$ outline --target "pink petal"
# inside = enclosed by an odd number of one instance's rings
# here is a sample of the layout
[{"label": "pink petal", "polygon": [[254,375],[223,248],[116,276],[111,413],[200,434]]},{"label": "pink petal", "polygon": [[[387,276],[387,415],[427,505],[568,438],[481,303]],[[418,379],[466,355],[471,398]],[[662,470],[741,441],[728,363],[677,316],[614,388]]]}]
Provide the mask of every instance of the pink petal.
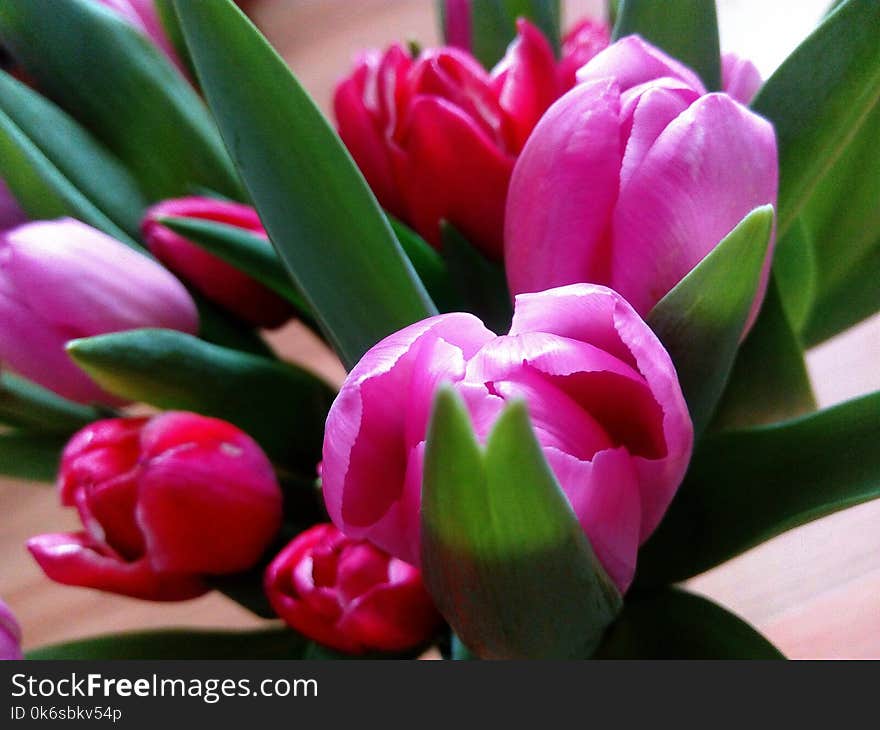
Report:
[{"label": "pink petal", "polygon": [[508,280],[512,293],[538,291],[578,281],[601,280],[608,265],[608,244],[605,235],[617,196],[622,150],[619,119],[620,99],[616,84],[611,80],[576,86],[550,107],[531,135],[517,163],[511,180],[505,225],[505,257]]},{"label": "pink petal", "polygon": [[576,84],[576,72],[597,54],[607,47],[610,41],[610,34],[608,26],[602,22],[588,19],[584,19],[571,28],[564,38],[562,44],[562,57],[559,63],[559,75],[562,91],[568,90]]},{"label": "pink petal", "polygon": [[470,4],[469,0],[444,0],[445,6],[445,22],[444,35],[448,45],[467,51],[471,51],[471,33]]},{"label": "pink petal", "polygon": [[[611,285],[644,315],[734,228],[755,207],[776,202],[777,166],[775,136],[771,124],[723,94],[710,94],[700,98],[662,132],[621,191],[613,222],[613,247]],[[767,270],[751,316],[756,316],[766,285]]]},{"label": "pink petal", "polygon": [[636,35],[629,35],[617,41],[595,56],[582,68],[577,72],[577,81],[583,83],[605,79],[614,78],[622,93],[634,86],[663,77],[669,77],[680,80],[700,94],[705,94],[706,90],[698,76],[686,66]]},{"label": "pink petal", "polygon": [[749,105],[764,82],[759,70],[750,60],[740,57],[736,54],[728,52],[722,55],[722,87],[723,91],[744,105]]}]

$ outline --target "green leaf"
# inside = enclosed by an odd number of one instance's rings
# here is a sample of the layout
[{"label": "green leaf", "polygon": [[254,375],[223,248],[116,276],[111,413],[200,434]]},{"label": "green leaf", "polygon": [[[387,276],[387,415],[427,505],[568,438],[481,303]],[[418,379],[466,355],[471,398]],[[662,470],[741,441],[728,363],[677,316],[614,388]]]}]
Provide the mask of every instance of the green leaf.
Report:
[{"label": "green leaf", "polygon": [[684,482],[658,530],[643,547],[639,557],[637,580],[640,584],[654,585],[676,582],[701,573],[789,529],[834,512],[880,497],[880,391],[801,418],[778,424],[706,437],[696,452]]},{"label": "green leaf", "polygon": [[36,433],[22,430],[0,433],[0,474],[16,478],[44,482],[54,482],[57,472],[61,452],[67,441],[66,436],[52,433]]},{"label": "green leaf", "polygon": [[159,222],[250,276],[292,303],[300,313],[308,312],[308,306],[301,294],[297,292],[275,251],[266,239],[239,227],[202,219],[175,217],[160,218]]},{"label": "green leaf", "polygon": [[0,35],[17,60],[35,80],[39,88],[88,129],[127,165],[151,200],[186,194],[192,184],[202,184],[233,196],[241,196],[240,187],[216,129],[197,94],[177,70],[145,36],[112,11],[91,0],[4,0],[0,7]]},{"label": "green leaf", "polygon": [[272,359],[276,359],[274,352],[251,325],[240,320],[230,313],[209,300],[191,287],[189,292],[197,306],[199,318],[199,337],[208,342],[224,347]]},{"label": "green leaf", "polygon": [[596,559],[584,533],[554,477],[533,434],[524,403],[513,403],[503,412],[483,448],[477,443],[464,402],[448,387],[440,388],[428,433],[422,501],[422,563],[424,580],[437,606],[463,641],[483,658],[559,658],[583,656],[590,653],[620,608],[620,596]]},{"label": "green leaf", "polygon": [[26,658],[30,660],[53,660],[72,659],[105,660],[113,659],[146,660],[199,659],[206,660],[243,659],[301,659],[311,642],[299,634],[285,627],[274,627],[266,629],[243,631],[220,631],[173,629],[113,634],[42,647],[27,652]]},{"label": "green leaf", "polygon": [[452,286],[461,305],[460,310],[476,314],[490,330],[500,333],[505,333],[509,330],[513,313],[511,299],[503,267],[487,259],[448,222],[443,221],[441,225],[442,247],[442,257],[446,262]]},{"label": "green leaf", "polygon": [[778,235],[782,239],[817,186],[851,143],[876,106],[880,95],[880,6],[875,0],[847,0],[829,15],[821,24],[783,63],[764,85],[751,105],[756,111],[772,121],[776,130],[779,150],[780,174],[778,205]]},{"label": "green leaf", "polygon": [[708,599],[676,589],[668,589],[645,595],[628,596],[622,613],[606,635],[595,656],[599,659],[781,659],[785,658],[771,643],[746,622]]},{"label": "green leaf", "polygon": [[131,245],[136,246],[134,242],[75,187],[7,115],[0,109],[0,174],[21,206],[30,218],[49,219],[67,216],[76,217],[105,232]]},{"label": "green leaf", "polygon": [[97,409],[67,400],[43,387],[7,372],[0,372],[0,421],[37,430],[70,433],[106,415]]},{"label": "green leaf", "polygon": [[119,396],[169,409],[189,410],[230,421],[248,433],[261,444],[272,459],[311,474],[321,457],[324,422],[334,395],[330,387],[310,373],[291,365],[209,344],[189,335],[170,330],[141,329],[70,341],[66,347],[73,360],[105,389]]},{"label": "green leaf", "polygon": [[[56,106],[3,71],[0,75],[0,109],[28,140],[35,150],[21,150],[38,159],[31,172],[55,195],[63,199],[78,200],[69,190],[71,186],[102,214],[97,216],[86,204],[71,206],[67,213],[71,215],[85,214],[110,235],[117,235],[119,228],[132,236],[137,236],[141,217],[146,202],[127,170],[114,158],[83,128]],[[28,195],[23,201],[31,217],[40,218],[43,202],[39,197]],[[6,180],[17,172],[3,161],[3,176]],[[51,165],[51,174],[40,173]],[[113,226],[106,226],[106,218],[113,222]]]},{"label": "green leaf", "polygon": [[388,219],[397,238],[432,300],[442,312],[463,311],[460,298],[453,285],[447,265],[440,253],[429,244],[418,234],[400,221],[389,215]]},{"label": "green leaf", "polygon": [[175,2],[193,61],[222,134],[278,253],[344,362],[350,367],[381,338],[437,311],[404,254],[376,200],[338,136],[283,61],[231,0],[208,2]]},{"label": "green leaf", "polygon": [[[809,290],[782,291],[786,305],[806,299],[810,307],[796,328],[807,346],[815,345],[864,319],[880,309],[880,221],[880,144],[880,106],[878,104],[844,152],[816,187],[800,217],[807,240],[792,248],[790,258],[813,259],[812,277]],[[788,252],[784,250],[777,255],[777,270],[785,262],[779,257]],[[803,284],[796,280],[793,287]]]},{"label": "green leaf", "polygon": [[651,310],[647,320],[672,357],[697,434],[702,433],[716,406],[732,369],[739,342],[758,288],[773,225],[773,208],[769,205],[754,209],[683,279]]},{"label": "green leaf", "polygon": [[816,405],[805,364],[803,350],[790,325],[780,299],[774,277],[772,277],[758,318],[746,339],[741,345],[732,369],[729,380],[710,427],[714,431],[738,428],[788,419],[815,410]]},{"label": "green leaf", "polygon": [[[508,46],[516,36],[516,20],[521,17],[529,19],[542,31],[558,54],[560,47],[561,23],[560,0],[470,0],[470,13],[471,41],[473,55],[488,69],[492,68],[504,55]],[[438,0],[441,31],[445,33],[446,23],[446,2]]]},{"label": "green leaf", "polygon": [[631,34],[637,34],[687,65],[697,73],[710,91],[721,89],[721,64],[716,9],[714,0],[631,0],[621,0],[612,34],[613,41]]}]

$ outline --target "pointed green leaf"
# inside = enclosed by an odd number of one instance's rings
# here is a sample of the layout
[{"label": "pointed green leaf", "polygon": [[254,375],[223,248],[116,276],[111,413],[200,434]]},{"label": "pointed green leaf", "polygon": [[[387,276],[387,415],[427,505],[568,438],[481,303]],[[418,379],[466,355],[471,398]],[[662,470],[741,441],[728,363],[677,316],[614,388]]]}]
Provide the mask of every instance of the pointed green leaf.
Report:
[{"label": "pointed green leaf", "polygon": [[492,658],[524,658],[575,657],[589,654],[620,608],[620,596],[595,557],[585,535],[555,479],[532,432],[524,403],[513,403],[503,412],[483,449],[476,440],[464,402],[449,387],[443,387],[437,397],[428,433],[422,501],[422,565],[425,582],[437,605],[461,639],[480,656]]},{"label": "pointed green leaf", "polygon": [[222,134],[276,249],[330,340],[348,366],[355,364],[367,349],[387,335],[437,311],[404,254],[376,200],[338,136],[283,61],[238,8],[229,0],[209,2],[176,2],[176,7],[194,64]]},{"label": "pointed green leaf", "polygon": [[613,40],[632,34],[637,34],[687,65],[697,73],[710,91],[721,89],[721,62],[716,9],[714,0],[631,0],[620,0],[612,36]]},{"label": "pointed green leaf", "polygon": [[725,390],[710,426],[710,430],[723,430],[773,422],[791,418],[814,410],[816,405],[806,368],[803,350],[790,325],[780,299],[774,277],[772,277],[758,318],[739,350]]},{"label": "pointed green leaf", "polygon": [[637,582],[653,585],[680,581],[702,572],[789,529],[834,512],[880,497],[880,391],[789,422],[706,437],[696,452],[684,482],[660,527],[644,546],[639,557]]},{"label": "pointed green leaf", "polygon": [[54,482],[57,472],[61,452],[67,440],[65,435],[50,433],[39,433],[24,431],[9,431],[0,434],[0,474],[16,478],[44,482]]},{"label": "pointed green leaf", "polygon": [[324,422],[334,395],[330,387],[313,375],[292,365],[212,345],[191,336],[171,330],[142,329],[71,341],[66,348],[74,361],[105,389],[119,396],[168,409],[191,410],[230,421],[247,432],[262,445],[273,460],[298,468],[305,473],[312,473],[321,456]]},{"label": "pointed green leaf", "polygon": [[159,222],[243,272],[249,275],[292,303],[300,313],[308,312],[308,306],[301,294],[297,292],[275,251],[267,240],[244,229],[234,226],[196,218],[167,217],[159,219]]},{"label": "pointed green leaf", "polygon": [[[521,17],[527,18],[540,28],[558,54],[560,46],[561,24],[561,13],[560,0],[472,0],[468,4],[470,8],[471,50],[473,54],[487,69],[491,69],[504,55],[508,46],[516,36],[516,20]],[[445,33],[446,25],[446,3],[442,0],[438,0],[438,8],[441,32]]]},{"label": "pointed green leaf", "polygon": [[[72,186],[88,201],[119,228],[136,237],[146,201],[128,171],[113,157],[84,129],[60,109],[36,92],[4,72],[0,72],[0,109],[41,154],[47,164],[55,168],[55,174],[41,177],[45,185],[57,184],[61,187],[55,193],[66,199],[66,186]],[[31,217],[41,217],[41,200],[28,196],[26,203]],[[16,173],[3,162],[2,166],[4,180]],[[72,207],[67,213],[73,215],[89,212],[87,208]],[[92,214],[96,223],[105,223],[102,219]],[[39,176],[39,166],[33,172]],[[108,233],[116,235],[112,228]]]},{"label": "pointed green leaf", "polygon": [[792,53],[766,82],[753,102],[751,107],[774,123],[778,141],[780,165],[780,181],[778,203],[778,236],[783,237],[817,186],[850,144],[880,99],[880,4],[874,0],[848,0],[834,10],[810,36]]},{"label": "pointed green leaf", "polygon": [[43,387],[7,372],[0,372],[0,421],[36,430],[69,433],[105,416],[97,409],[67,400]]},{"label": "pointed green leaf", "polygon": [[463,307],[453,285],[447,265],[440,253],[429,244],[418,234],[400,221],[389,215],[388,219],[401,246],[438,309],[442,312],[462,311]]},{"label": "pointed green leaf", "polygon": [[192,184],[202,184],[235,197],[241,194],[237,179],[212,121],[199,97],[177,70],[145,36],[112,11],[91,0],[4,0],[0,7],[0,37],[36,82],[40,89],[87,128],[127,165],[151,200],[187,194]]},{"label": "pointed green leaf", "polygon": [[659,302],[648,315],[647,321],[663,343],[673,360],[697,434],[701,433],[707,424],[723,391],[733,365],[741,335],[757,291],[773,226],[773,208],[769,205],[755,209],[736,226],[731,233]]},{"label": "pointed green leaf", "polygon": [[480,317],[489,329],[502,334],[509,330],[512,318],[512,304],[503,267],[487,258],[475,248],[448,222],[443,221],[441,225],[442,245],[442,256],[446,263],[452,288],[456,293],[462,311],[470,312]]},{"label": "pointed green leaf", "polygon": [[101,636],[38,648],[27,652],[26,658],[32,660],[56,660],[73,659],[106,660],[113,659],[146,660],[199,659],[203,660],[246,659],[301,659],[311,642],[299,634],[285,627],[275,627],[267,629],[242,631],[219,631],[176,629],[124,633]]},{"label": "pointed green leaf", "polygon": [[607,633],[595,656],[599,659],[784,659],[783,655],[764,637],[743,620],[707,599],[681,590],[668,589],[645,595],[629,596],[618,619]]}]

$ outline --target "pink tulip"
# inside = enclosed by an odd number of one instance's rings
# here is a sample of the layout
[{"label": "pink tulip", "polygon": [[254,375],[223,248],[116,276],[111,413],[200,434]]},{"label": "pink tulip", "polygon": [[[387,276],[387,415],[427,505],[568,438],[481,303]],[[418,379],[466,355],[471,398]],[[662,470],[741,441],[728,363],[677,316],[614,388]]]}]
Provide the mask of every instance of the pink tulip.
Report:
[{"label": "pink tulip", "polygon": [[65,351],[65,343],[72,339],[144,327],[169,328],[194,334],[198,328],[198,318],[195,305],[184,287],[163,267],[96,229],[73,219],[29,223],[5,232],[0,239],[0,359],[21,374],[67,398],[80,402],[117,402],[76,367]]},{"label": "pink tulip", "polygon": [[184,75],[188,75],[183,66],[178,55],[166,33],[155,5],[154,0],[94,0],[101,5],[113,11],[132,26],[143,33],[163,54],[167,56]]},{"label": "pink tulip", "polygon": [[260,327],[275,328],[287,322],[293,316],[293,309],[288,302],[252,278],[160,223],[158,219],[165,217],[179,217],[211,221],[241,228],[265,239],[267,248],[272,249],[257,213],[252,207],[235,202],[199,197],[187,197],[162,201],[148,209],[142,224],[144,240],[154,255],[174,272],[190,283],[208,298],[252,325]]},{"label": "pink tulip", "polygon": [[[512,293],[531,292],[580,281],[602,283],[621,293],[642,317],[703,258],[755,207],[776,202],[778,169],[774,127],[723,92],[708,94],[694,72],[638,37],[630,35],[601,52],[577,73],[580,84],[555,103],[542,118],[522,153],[513,174],[507,206],[505,252],[508,280]],[[761,287],[753,306],[749,324],[755,319],[766,287],[772,251],[768,255]]]},{"label": "pink tulip", "polygon": [[414,59],[402,46],[394,45],[384,53],[370,52],[360,58],[353,73],[336,88],[334,107],[340,134],[382,205],[390,212],[407,222],[436,247],[440,244],[439,222],[446,218],[490,257],[501,258],[504,209],[509,179],[516,157],[541,114],[560,93],[556,65],[550,45],[536,27],[524,21],[518,22],[519,33],[506,56],[492,72],[486,71],[468,52],[449,47],[426,50]]},{"label": "pink tulip", "polygon": [[111,419],[95,422],[75,434],[63,452],[58,484],[62,505],[76,507],[84,528],[81,532],[39,535],[28,541],[28,548],[48,577],[56,581],[150,600],[183,600],[207,591],[201,576],[240,572],[254,566],[280,527],[282,496],[269,460],[251,438],[231,424],[191,413],[169,412],[153,417]]},{"label": "pink tulip", "polygon": [[5,602],[0,599],[0,660],[19,660],[23,658],[21,647],[21,629],[15,617]]},{"label": "pink tulip", "polygon": [[404,651],[426,642],[441,623],[441,619],[424,587],[418,570],[363,541],[350,539],[329,524],[319,524],[302,533],[281,551],[268,568],[265,577],[265,589],[272,606],[283,620],[296,630],[322,644],[347,653],[360,654],[370,651]]},{"label": "pink tulip", "polygon": [[478,439],[485,440],[507,399],[525,399],[538,441],[603,566],[622,591],[631,583],[638,548],[658,525],[684,475],[692,449],[692,426],[671,359],[653,333],[619,294],[598,285],[579,284],[517,297],[510,334],[497,337],[470,313],[443,314],[420,322],[393,334],[372,348],[349,374],[327,418],[323,455],[323,488],[327,509],[336,526],[355,539],[367,539],[403,560],[418,566],[420,555],[419,513],[426,432],[436,390],[440,382],[451,383],[467,403]]},{"label": "pink tulip", "polygon": [[729,52],[722,55],[722,88],[726,93],[744,105],[749,105],[764,82],[759,70],[750,60],[741,57],[734,53]]}]

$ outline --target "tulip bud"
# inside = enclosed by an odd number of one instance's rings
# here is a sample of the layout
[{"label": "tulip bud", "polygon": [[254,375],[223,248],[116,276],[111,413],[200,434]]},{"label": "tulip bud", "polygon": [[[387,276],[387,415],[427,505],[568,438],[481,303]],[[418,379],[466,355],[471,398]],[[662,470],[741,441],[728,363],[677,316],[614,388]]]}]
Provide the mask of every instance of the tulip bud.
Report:
[{"label": "tulip bud", "polygon": [[326,505],[333,522],[351,538],[368,540],[406,562],[420,564],[420,506],[424,454],[429,420],[438,384],[445,381],[458,391],[468,406],[477,437],[484,442],[507,401],[518,398],[526,402],[538,442],[604,568],[623,592],[633,579],[638,548],[656,528],[682,480],[692,451],[693,428],[673,365],[661,343],[625,300],[613,291],[600,286],[580,284],[517,297],[511,330],[508,335],[496,336],[471,314],[453,313],[429,318],[391,335],[368,351],[348,376],[328,415],[323,451],[322,482]]},{"label": "tulip bud", "polygon": [[58,485],[62,505],[77,507],[84,530],[75,533],[45,534],[30,539],[27,546],[47,576],[60,583],[83,586],[150,600],[179,600],[199,595],[207,590],[202,576],[242,572],[255,564],[277,532],[281,519],[282,497],[271,464],[257,444],[242,431],[224,421],[184,412],[169,412],[154,417],[111,419],[95,422],[75,434],[62,454]]},{"label": "tulip bud", "polygon": [[64,350],[65,343],[71,339],[146,327],[168,328],[194,334],[198,327],[198,317],[195,305],[185,288],[163,267],[96,229],[72,219],[29,223],[7,231],[0,238],[0,359],[21,374],[67,398],[80,402],[119,402],[103,391],[73,363]]},{"label": "tulip bud", "polygon": [[[754,208],[776,202],[778,168],[775,135],[772,125],[723,92],[708,94],[694,72],[636,36],[629,36],[603,50],[578,72],[579,84],[556,102],[541,119],[519,158],[511,182],[506,216],[505,259],[511,292],[534,292],[574,282],[603,283],[622,294],[643,317]],[[746,328],[754,321],[765,291],[772,253],[772,241],[759,290]]]},{"label": "tulip bud", "polygon": [[396,44],[384,53],[366,53],[358,62],[353,74],[337,86],[333,103],[340,134],[380,202],[390,212],[410,224],[433,245],[440,246],[440,220],[448,220],[489,257],[501,258],[504,209],[508,184],[516,156],[541,113],[561,93],[554,55],[548,42],[534,26],[520,20],[518,36],[499,65],[489,73],[470,54],[458,48],[427,49],[416,58]]},{"label": "tulip bud", "polygon": [[170,269],[187,281],[208,298],[255,327],[275,328],[287,322],[294,313],[290,304],[260,283],[162,224],[159,219],[163,217],[179,217],[206,220],[238,227],[266,239],[267,248],[271,247],[258,215],[253,208],[239,203],[200,197],[183,198],[166,200],[149,208],[142,223],[143,237],[152,253]]},{"label": "tulip bud", "polygon": [[18,660],[23,658],[21,647],[21,630],[15,617],[5,602],[0,599],[0,660]]},{"label": "tulip bud", "polygon": [[418,570],[363,541],[350,539],[329,524],[319,524],[302,533],[283,549],[268,567],[265,577],[265,589],[273,608],[286,623],[298,631],[324,645],[348,653],[359,654],[371,651],[401,651],[415,647],[429,639],[440,623],[441,619],[423,585]]}]

